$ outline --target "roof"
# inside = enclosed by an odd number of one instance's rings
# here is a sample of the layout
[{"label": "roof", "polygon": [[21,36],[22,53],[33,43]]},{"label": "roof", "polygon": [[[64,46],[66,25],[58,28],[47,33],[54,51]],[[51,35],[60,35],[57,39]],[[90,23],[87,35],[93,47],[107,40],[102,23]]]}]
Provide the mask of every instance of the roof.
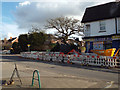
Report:
[{"label": "roof", "polygon": [[87,8],[86,9],[83,17],[81,22],[83,23],[88,22],[96,21],[100,20],[109,19],[117,17],[120,17],[120,2],[109,2],[111,3],[102,4],[100,5]]},{"label": "roof", "polygon": [[8,40],[10,42],[11,42],[17,38],[17,37],[13,38]]}]

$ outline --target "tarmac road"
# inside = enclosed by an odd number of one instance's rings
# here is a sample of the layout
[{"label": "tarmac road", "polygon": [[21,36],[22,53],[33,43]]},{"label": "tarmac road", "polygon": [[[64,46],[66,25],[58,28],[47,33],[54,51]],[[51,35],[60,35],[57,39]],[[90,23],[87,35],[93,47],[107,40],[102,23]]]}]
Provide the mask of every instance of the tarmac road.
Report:
[{"label": "tarmac road", "polygon": [[[41,61],[29,59],[20,58],[19,55],[3,55],[2,58],[2,67],[3,65],[2,72],[2,78],[9,78],[11,74],[11,72],[14,68],[14,63],[16,63],[18,67],[21,77],[31,77],[32,75],[33,70],[38,69],[40,73],[40,75],[42,78],[43,82],[43,86],[44,88],[49,87],[47,88],[51,87],[60,88],[60,87],[65,88],[63,87],[67,88],[69,87],[73,88],[77,87],[78,88],[101,88],[99,87],[106,88],[114,88],[118,87],[118,81],[119,77],[118,73],[118,69],[114,68],[110,69],[98,67],[94,67],[90,66],[89,67],[85,66],[81,66],[77,64],[72,64],[74,65],[64,63],[52,62]],[[44,83],[48,83],[48,79],[45,78],[50,77],[49,80],[53,81],[54,85],[52,84],[45,85]],[[62,87],[61,81],[63,84],[63,81],[69,84],[65,86],[64,84]],[[72,85],[67,82],[73,82],[74,80],[74,86],[70,86]],[[56,81],[59,84],[61,85],[56,85]],[[77,83],[81,82],[81,86]],[[7,66],[8,66],[10,67],[6,67]],[[9,70],[7,69],[9,68]],[[83,86],[82,84],[83,82]]]}]

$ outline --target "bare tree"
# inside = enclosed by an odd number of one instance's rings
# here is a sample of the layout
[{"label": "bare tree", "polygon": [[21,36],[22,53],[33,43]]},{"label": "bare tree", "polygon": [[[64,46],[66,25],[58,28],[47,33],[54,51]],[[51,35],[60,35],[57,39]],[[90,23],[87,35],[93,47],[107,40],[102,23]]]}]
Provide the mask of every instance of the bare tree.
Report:
[{"label": "bare tree", "polygon": [[64,39],[66,41],[68,38],[70,36],[77,33],[77,34],[82,35],[80,32],[83,32],[83,28],[80,24],[80,21],[76,19],[65,17],[57,17],[59,18],[51,19],[47,21],[48,23],[45,27],[48,29],[55,29],[58,31],[54,34],[57,36],[58,36],[58,38]]},{"label": "bare tree", "polygon": [[39,27],[34,25],[33,24],[28,32],[29,34],[32,33],[36,33],[34,32],[38,33],[41,32],[45,33],[45,30],[43,30]]}]

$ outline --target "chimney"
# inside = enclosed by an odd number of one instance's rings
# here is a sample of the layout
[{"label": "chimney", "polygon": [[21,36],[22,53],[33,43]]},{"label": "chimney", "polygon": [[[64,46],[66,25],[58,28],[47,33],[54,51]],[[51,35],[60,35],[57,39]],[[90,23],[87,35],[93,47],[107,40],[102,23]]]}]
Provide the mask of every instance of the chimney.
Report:
[{"label": "chimney", "polygon": [[4,38],[4,43],[8,42],[7,41],[7,38]]},{"label": "chimney", "polygon": [[120,0],[116,0],[116,2],[120,2]]},{"label": "chimney", "polygon": [[7,41],[7,38],[4,38],[4,41]]},{"label": "chimney", "polygon": [[12,39],[12,37],[9,38]]}]

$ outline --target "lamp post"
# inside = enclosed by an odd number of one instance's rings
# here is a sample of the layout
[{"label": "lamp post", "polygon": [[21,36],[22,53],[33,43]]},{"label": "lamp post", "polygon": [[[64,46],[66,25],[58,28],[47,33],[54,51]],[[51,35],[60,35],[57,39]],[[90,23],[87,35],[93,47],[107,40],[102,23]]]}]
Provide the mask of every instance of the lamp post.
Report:
[{"label": "lamp post", "polygon": [[27,46],[28,48],[28,52],[30,52],[30,47],[31,45],[29,43],[29,37],[30,33],[28,31],[27,39],[28,37],[28,42]]},{"label": "lamp post", "polygon": [[27,44],[28,48],[28,52],[30,52],[30,44]]}]

